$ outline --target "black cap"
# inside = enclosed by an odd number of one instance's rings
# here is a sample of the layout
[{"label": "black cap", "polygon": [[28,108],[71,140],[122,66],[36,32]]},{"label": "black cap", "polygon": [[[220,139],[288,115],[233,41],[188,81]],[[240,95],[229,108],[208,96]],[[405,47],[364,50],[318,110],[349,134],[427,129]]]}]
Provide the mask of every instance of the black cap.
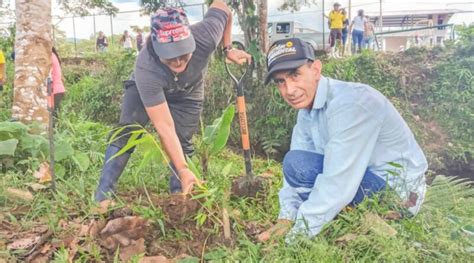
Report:
[{"label": "black cap", "polygon": [[289,38],[276,41],[272,44],[269,50],[267,56],[267,70],[268,72],[265,79],[265,86],[270,81],[272,74],[278,71],[287,70],[291,70],[299,67],[306,63],[309,60],[314,61],[315,59],[314,51],[311,45],[298,38]]}]

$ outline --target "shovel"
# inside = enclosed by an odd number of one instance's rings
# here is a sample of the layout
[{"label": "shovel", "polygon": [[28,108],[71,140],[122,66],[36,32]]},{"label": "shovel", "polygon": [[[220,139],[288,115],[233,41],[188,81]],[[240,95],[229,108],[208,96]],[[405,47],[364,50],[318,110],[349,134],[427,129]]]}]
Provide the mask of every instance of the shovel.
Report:
[{"label": "shovel", "polygon": [[226,59],[225,67],[227,72],[233,81],[234,83],[234,88],[237,95],[237,107],[238,111],[242,145],[245,163],[245,176],[240,177],[233,181],[231,190],[232,196],[243,197],[254,197],[263,189],[263,182],[262,178],[258,177],[253,174],[252,169],[249,134],[246,112],[245,96],[244,95],[243,79],[249,71],[249,65],[239,79],[231,72]]}]

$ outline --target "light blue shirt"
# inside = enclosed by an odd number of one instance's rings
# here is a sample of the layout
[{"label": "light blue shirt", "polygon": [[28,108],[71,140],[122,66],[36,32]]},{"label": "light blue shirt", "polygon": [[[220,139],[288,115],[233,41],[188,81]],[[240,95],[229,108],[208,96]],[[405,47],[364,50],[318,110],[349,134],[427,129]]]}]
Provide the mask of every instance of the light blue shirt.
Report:
[{"label": "light blue shirt", "polygon": [[[324,154],[323,173],[319,174],[312,189],[293,188],[285,181],[279,195],[281,209],[279,218],[296,221],[287,237],[287,241],[296,235],[302,233],[311,237],[319,233],[323,225],[331,221],[354,198],[367,168],[373,173],[385,180],[388,184],[403,200],[407,200],[411,193],[416,193],[418,198],[415,206],[408,208],[413,214],[417,213],[423,201],[426,189],[424,173],[427,169],[427,161],[413,134],[401,116],[388,99],[375,89],[367,85],[347,82],[321,77],[312,108],[299,110],[296,125],[293,131],[290,150],[301,150]],[[297,192],[310,190],[311,192],[307,200],[303,202]]]}]

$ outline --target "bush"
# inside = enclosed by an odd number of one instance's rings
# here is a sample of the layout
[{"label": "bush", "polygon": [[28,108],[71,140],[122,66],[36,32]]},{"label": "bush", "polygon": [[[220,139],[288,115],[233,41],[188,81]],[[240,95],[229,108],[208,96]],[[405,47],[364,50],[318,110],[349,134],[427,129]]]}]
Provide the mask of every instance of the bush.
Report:
[{"label": "bush", "polygon": [[[70,87],[67,87],[67,91],[63,106],[64,111],[70,112],[74,112],[88,119],[110,124],[119,122],[121,99],[123,92],[123,81],[128,79],[134,67],[135,55],[131,53],[118,53],[116,54],[106,53],[97,57],[102,59],[103,67],[99,67],[99,72],[86,73],[83,66],[79,72],[70,70],[70,66],[65,66],[65,80],[73,82]],[[74,83],[75,78],[80,80]]]}]

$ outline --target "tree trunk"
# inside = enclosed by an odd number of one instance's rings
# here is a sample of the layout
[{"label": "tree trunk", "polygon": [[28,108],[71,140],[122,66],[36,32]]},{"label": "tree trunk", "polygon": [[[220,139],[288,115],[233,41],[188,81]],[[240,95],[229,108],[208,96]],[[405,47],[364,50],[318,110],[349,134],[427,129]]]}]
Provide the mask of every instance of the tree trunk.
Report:
[{"label": "tree trunk", "polygon": [[266,53],[268,48],[268,32],[267,28],[268,28],[267,24],[268,10],[268,5],[267,0],[259,0],[258,12],[259,20],[259,38],[260,48],[263,53]]},{"label": "tree trunk", "polygon": [[12,111],[13,118],[23,123],[39,122],[45,132],[48,125],[49,117],[47,107],[47,89],[46,80],[49,74],[51,66],[51,29],[52,25],[51,20],[51,0],[16,0],[16,19],[15,66],[14,93]]}]

